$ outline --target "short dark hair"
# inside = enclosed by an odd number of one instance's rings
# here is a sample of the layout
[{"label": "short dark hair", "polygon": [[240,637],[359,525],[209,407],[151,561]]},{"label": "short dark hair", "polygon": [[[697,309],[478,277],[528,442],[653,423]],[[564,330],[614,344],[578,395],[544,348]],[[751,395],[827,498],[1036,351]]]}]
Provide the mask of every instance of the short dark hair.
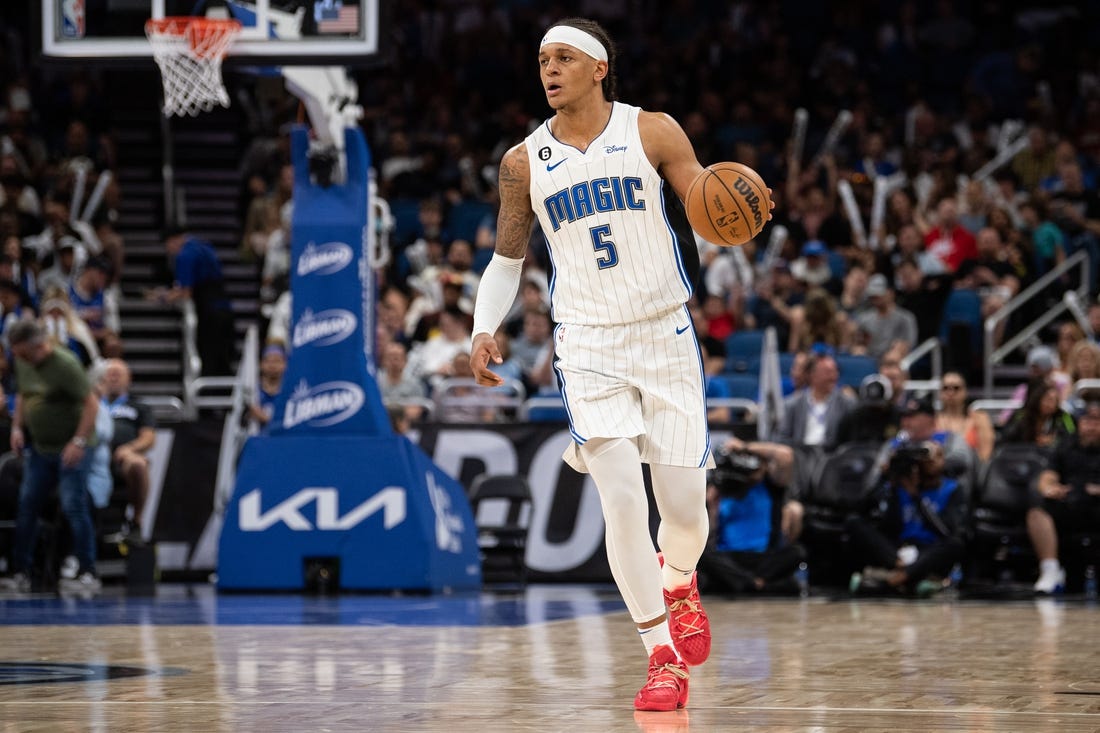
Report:
[{"label": "short dark hair", "polygon": [[617,87],[615,71],[616,67],[617,50],[607,31],[596,21],[589,19],[577,17],[569,17],[561,20],[551,25],[548,29],[558,26],[570,26],[583,31],[593,36],[604,46],[608,56],[607,62],[608,68],[607,73],[602,81],[602,87],[604,95],[606,101],[617,101]]},{"label": "short dark hair", "polygon": [[45,338],[45,331],[41,325],[37,320],[25,319],[16,322],[9,328],[7,333],[9,344],[13,347],[23,343],[37,343],[42,342]]}]

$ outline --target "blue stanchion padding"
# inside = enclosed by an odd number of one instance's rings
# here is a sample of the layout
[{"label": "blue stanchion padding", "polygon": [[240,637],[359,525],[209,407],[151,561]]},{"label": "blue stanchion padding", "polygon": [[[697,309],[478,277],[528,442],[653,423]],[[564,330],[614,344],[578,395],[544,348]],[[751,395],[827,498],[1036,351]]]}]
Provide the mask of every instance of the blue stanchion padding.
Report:
[{"label": "blue stanchion padding", "polygon": [[298,435],[251,438],[244,448],[238,470],[237,489],[226,511],[219,547],[218,588],[237,590],[298,590],[306,586],[305,569],[310,560],[338,559],[340,590],[417,590],[472,589],[480,587],[481,580],[475,523],[463,487],[434,465],[422,451],[402,435],[371,437]]},{"label": "blue stanchion padding", "polygon": [[290,352],[281,395],[276,399],[269,433],[389,435],[391,428],[374,376],[374,284],[365,249],[364,232],[368,222],[367,202],[370,155],[361,132],[353,127],[345,131],[347,178],[341,185],[319,186],[310,179],[307,134],[303,127],[292,130],[291,149],[294,168],[294,210],[292,224],[291,290],[293,298]]}]

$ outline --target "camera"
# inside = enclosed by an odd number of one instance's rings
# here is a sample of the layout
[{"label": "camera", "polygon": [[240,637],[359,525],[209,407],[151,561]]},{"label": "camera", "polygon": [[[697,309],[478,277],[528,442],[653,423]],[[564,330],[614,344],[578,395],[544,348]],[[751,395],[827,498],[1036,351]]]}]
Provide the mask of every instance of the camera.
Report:
[{"label": "camera", "polygon": [[892,481],[902,478],[907,478],[911,476],[914,468],[919,468],[926,461],[932,457],[932,448],[924,442],[908,441],[899,444],[894,450],[888,466],[888,475]]},{"label": "camera", "polygon": [[756,454],[748,451],[729,451],[718,449],[714,453],[715,467],[711,472],[711,481],[718,490],[721,496],[737,499],[743,499],[748,492],[759,480],[758,473],[764,465],[763,459]]}]

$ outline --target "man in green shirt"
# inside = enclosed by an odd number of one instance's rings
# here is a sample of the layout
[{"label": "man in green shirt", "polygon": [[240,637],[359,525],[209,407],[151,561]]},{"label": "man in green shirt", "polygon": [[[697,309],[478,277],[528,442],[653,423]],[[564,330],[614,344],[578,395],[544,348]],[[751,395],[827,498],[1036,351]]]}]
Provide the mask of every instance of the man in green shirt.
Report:
[{"label": "man in green shirt", "polygon": [[42,326],[36,321],[24,320],[13,325],[8,332],[8,340],[15,359],[17,394],[11,433],[11,449],[24,457],[24,472],[20,490],[14,553],[15,574],[8,584],[18,591],[29,591],[39,515],[54,485],[58,486],[62,511],[71,527],[79,568],[76,579],[62,581],[62,591],[97,592],[101,586],[95,570],[96,545],[87,480],[92,451],[88,447],[88,441],[94,439],[94,426],[98,403],[83,367],[74,355],[50,342]]}]

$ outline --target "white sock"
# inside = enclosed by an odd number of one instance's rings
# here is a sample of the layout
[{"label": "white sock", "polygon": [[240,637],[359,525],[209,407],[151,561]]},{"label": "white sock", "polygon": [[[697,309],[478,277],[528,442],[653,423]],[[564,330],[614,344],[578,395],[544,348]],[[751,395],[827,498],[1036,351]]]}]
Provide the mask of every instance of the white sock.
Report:
[{"label": "white sock", "polygon": [[647,656],[651,656],[658,645],[666,645],[676,653],[675,646],[671,637],[669,625],[666,618],[661,624],[645,629],[638,629],[638,632],[645,646],[647,652]]},{"label": "white sock", "polygon": [[694,572],[694,568],[686,571],[675,568],[666,560],[662,568],[662,580],[664,588],[669,589],[681,588],[690,584]]},{"label": "white sock", "polygon": [[1040,571],[1041,575],[1052,574],[1057,574],[1061,569],[1058,559],[1046,559],[1040,561]]}]

